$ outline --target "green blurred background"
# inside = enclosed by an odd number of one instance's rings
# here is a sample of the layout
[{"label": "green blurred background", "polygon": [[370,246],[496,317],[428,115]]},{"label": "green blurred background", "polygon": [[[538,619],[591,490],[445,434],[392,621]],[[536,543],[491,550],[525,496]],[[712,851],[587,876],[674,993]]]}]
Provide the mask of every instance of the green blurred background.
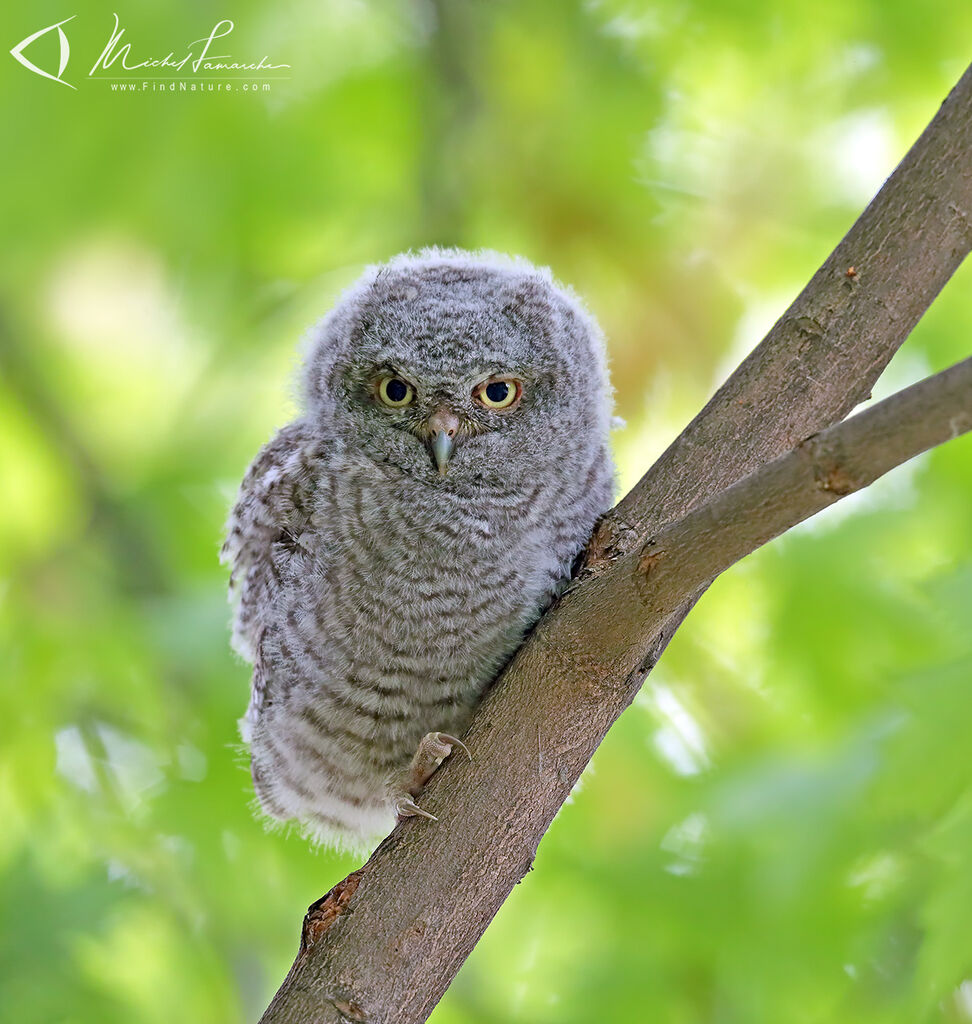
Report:
[{"label": "green blurred background", "polygon": [[[42,1],[5,8],[0,73],[3,162],[0,327],[0,1017],[13,1022],[254,1022],[291,963],[303,909],[355,864],[258,824],[235,723],[247,703],[248,670],[228,653],[224,573],[216,563],[223,517],[244,467],[259,445],[291,415],[296,340],[365,264],[428,243],[494,247],[545,262],[586,296],[608,333],[622,430],[615,437],[627,489],[793,298],[938,107],[970,56],[972,5],[962,0],[589,2],[348,0],[124,5],[119,15],[135,51],[161,54],[205,35],[221,17],[235,20],[232,52],[294,65],[269,94],[117,94],[83,76],[111,32],[113,5]],[[435,1024],[596,1021],[735,1024],[972,1021],[972,630],[972,443],[957,441],[913,463],[750,558],[719,581],[693,613],[544,840],[533,871],[517,888],[432,1018]],[[966,356],[972,329],[972,273],[963,268],[885,374],[879,396]],[[5,54],[20,38],[70,15],[71,89],[29,74]],[[56,65],[53,35],[31,55]]]}]

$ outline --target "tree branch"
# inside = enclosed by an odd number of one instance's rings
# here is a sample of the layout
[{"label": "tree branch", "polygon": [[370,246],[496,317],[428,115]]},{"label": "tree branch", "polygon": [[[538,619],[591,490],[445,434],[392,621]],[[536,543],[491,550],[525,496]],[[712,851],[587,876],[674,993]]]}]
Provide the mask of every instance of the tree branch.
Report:
[{"label": "tree branch", "polygon": [[873,383],[972,248],[972,65],[940,106],[940,110],[857,221],[760,343],[597,530],[594,557],[632,548],[637,542],[773,456],[788,450],[804,438],[839,420],[869,397]]},{"label": "tree branch", "polygon": [[618,659],[643,633],[648,641],[654,625],[670,616],[696,587],[703,585],[764,544],[838,500],[865,487],[895,467],[921,453],[972,429],[972,357],[903,391],[861,413],[805,440],[801,444],[719,493],[618,561],[599,588],[585,587],[584,599],[592,613],[602,619],[605,606],[614,610],[600,632],[602,646],[616,651]]},{"label": "tree branch", "polygon": [[[968,416],[968,362],[915,387],[780,457],[807,436],[837,421],[867,395],[876,377],[968,252],[972,238],[972,67],[880,192],[775,327],[597,531],[583,576],[543,618],[484,700],[466,737],[476,761],[449,763],[429,782],[423,804],[441,819],[437,826],[413,819],[398,826],[362,867],[309,910],[298,958],[262,1020],[268,1024],[351,1021],[424,1022],[506,896],[531,865],[537,844],[613,721],[628,705],[693,602],[693,592],[747,551],[822,505],[963,426],[928,411],[929,394],[947,394],[952,416]],[[713,561],[704,564],[680,555],[679,531],[695,530]],[[914,428],[888,429],[896,409]],[[873,439],[873,462],[858,445],[862,437]],[[741,513],[748,500],[759,512]]]}]

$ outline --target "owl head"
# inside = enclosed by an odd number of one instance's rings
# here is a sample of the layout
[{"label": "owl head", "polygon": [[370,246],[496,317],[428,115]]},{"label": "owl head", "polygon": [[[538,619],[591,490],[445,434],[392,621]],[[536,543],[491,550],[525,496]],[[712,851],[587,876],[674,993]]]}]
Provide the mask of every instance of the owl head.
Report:
[{"label": "owl head", "polygon": [[576,297],[554,281],[549,271],[496,253],[432,249],[396,257],[386,264],[368,268],[311,335],[303,383],[306,413],[328,437],[338,437],[348,448],[435,488],[464,492],[488,489],[509,492],[531,486],[540,476],[577,477],[606,448],[611,404],[602,333]]}]

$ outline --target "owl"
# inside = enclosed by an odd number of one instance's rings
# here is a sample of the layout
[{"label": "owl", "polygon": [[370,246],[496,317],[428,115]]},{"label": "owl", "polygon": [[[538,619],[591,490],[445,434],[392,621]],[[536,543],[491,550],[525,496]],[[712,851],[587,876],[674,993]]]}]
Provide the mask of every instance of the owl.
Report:
[{"label": "owl", "polygon": [[296,821],[311,839],[358,848],[387,833],[399,816],[432,816],[417,803],[426,780],[456,747],[481,697],[543,610],[563,588],[595,522],[610,507],[615,473],[609,447],[612,402],[601,331],[574,294],[525,260],[488,253],[430,249],[369,268],[311,333],[302,374],[302,413],[266,443],[245,474],[228,526],[222,556],[230,565],[234,648],[253,665],[250,703],[240,730],[250,746],[251,774],[260,805],[273,818]]}]

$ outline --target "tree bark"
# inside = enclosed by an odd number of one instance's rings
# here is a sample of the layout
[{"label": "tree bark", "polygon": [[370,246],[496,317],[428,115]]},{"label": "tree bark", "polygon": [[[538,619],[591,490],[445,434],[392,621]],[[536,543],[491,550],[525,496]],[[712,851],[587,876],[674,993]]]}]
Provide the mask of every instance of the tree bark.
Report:
[{"label": "tree bark", "polygon": [[[412,1023],[424,1021],[514,885],[529,869],[540,839],[614,720],[627,707],[703,586],[740,556],[915,452],[969,427],[969,362],[963,363],[800,445],[801,440],[837,422],[865,397],[885,365],[969,251],[972,232],[972,67],[882,189],[778,323],[595,533],[581,577],[540,622],[484,700],[466,737],[475,761],[450,760],[427,786],[422,805],[439,817],[438,825],[413,818],[399,825],[362,868],[343,881],[307,912],[298,958],[262,1019],[267,1024],[356,1021]],[[937,411],[927,400],[940,392],[950,404]]]}]

